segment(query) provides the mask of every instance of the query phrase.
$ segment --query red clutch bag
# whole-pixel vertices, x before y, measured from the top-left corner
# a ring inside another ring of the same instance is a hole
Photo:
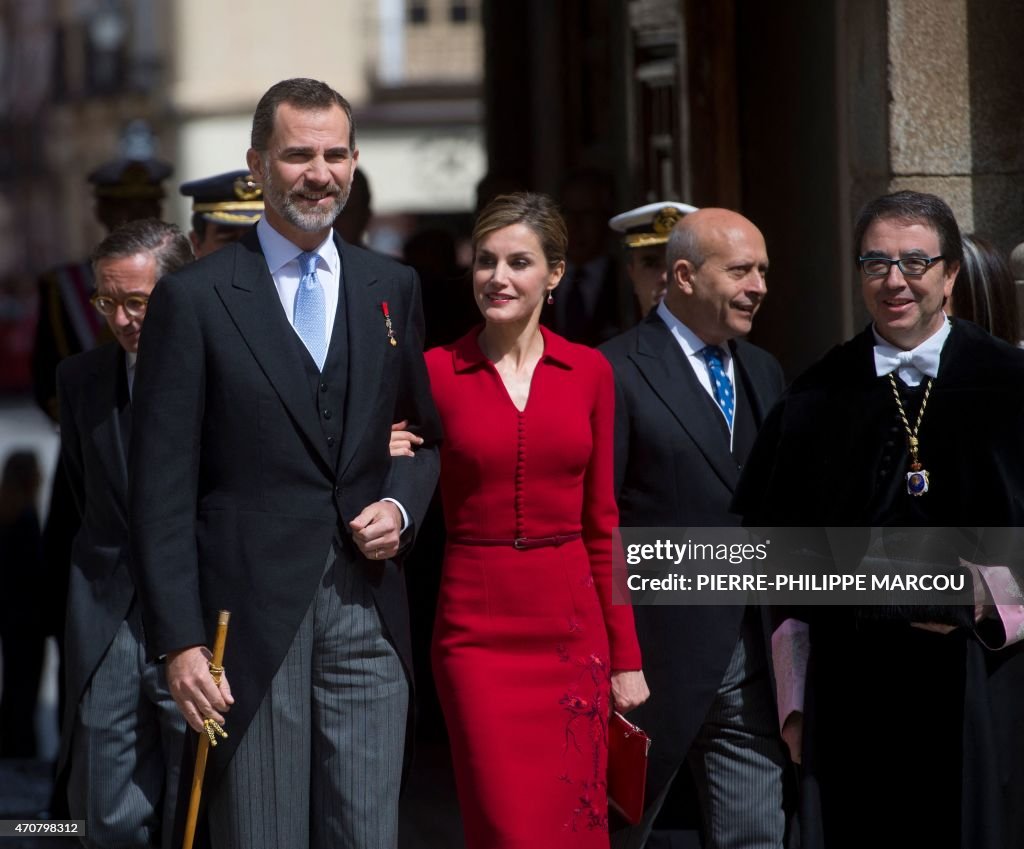
[[[613,712],[609,722],[608,783],[608,802],[631,824],[639,824],[643,814],[648,757],[651,739],[642,729],[631,723],[618,712]]]

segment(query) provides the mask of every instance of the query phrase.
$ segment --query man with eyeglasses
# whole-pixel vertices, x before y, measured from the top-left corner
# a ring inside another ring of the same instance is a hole
[[[66,701],[63,719],[59,771],[68,768],[68,800],[71,817],[87,821],[87,847],[170,845],[185,723],[167,688],[164,665],[146,661],[140,612],[130,565],[127,484],[127,452],[131,436],[131,403],[135,361],[149,297],[159,278],[193,261],[188,239],[175,226],[150,218],[123,224],[98,245],[91,260],[97,288],[90,301],[117,341],[65,359],[56,370],[62,441],[62,460],[82,521],[72,545],[65,660]]]
[[[33,395],[40,409],[56,423],[59,419],[56,379],[56,367],[66,357],[95,348],[111,340],[103,317],[94,310],[88,300],[95,290],[95,281],[89,259],[63,263],[44,272],[39,279],[39,311],[32,356]],[[120,140],[118,156],[103,163],[87,175],[94,201],[93,214],[106,235],[122,223],[149,217],[160,218],[164,190],[163,183],[173,171],[171,164],[154,156],[157,141],[144,121],[134,120],[127,124]],[[52,479],[48,510],[43,529],[43,558],[49,592],[46,602],[46,629],[56,637],[60,659],[63,664],[64,645],[63,622],[66,603],[71,542],[78,529],[77,510],[63,471],[58,468]],[[62,686],[57,696],[62,710],[65,697]],[[55,792],[55,802],[63,795],[59,787]],[[53,814],[67,813],[54,806]]]
[[[963,257],[960,232],[950,207],[935,195],[904,191],[870,201],[856,222],[853,256],[872,323],[797,379],[766,420],[745,470],[733,505],[751,526],[967,529],[984,545],[992,530],[1024,525],[1024,352],[943,311]],[[1019,719],[1024,689],[1024,608],[1020,604],[1019,544],[994,557],[943,546],[925,562],[949,569],[965,565],[974,589],[975,606],[919,606],[897,599],[891,607],[798,607],[801,622],[786,620],[773,639],[785,740],[802,767],[801,834],[804,849],[927,846],[931,849],[988,849],[1024,845],[1024,727]]]

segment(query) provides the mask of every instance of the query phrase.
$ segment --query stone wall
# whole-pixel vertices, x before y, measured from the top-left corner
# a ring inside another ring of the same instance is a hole
[[[889,113],[891,189],[910,188],[937,193],[951,204],[964,232],[977,232],[990,238],[1007,254],[1024,236],[1024,0],[889,0],[888,20],[890,104]]]

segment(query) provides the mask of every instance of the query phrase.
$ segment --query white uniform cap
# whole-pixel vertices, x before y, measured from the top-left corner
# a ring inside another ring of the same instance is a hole
[[[615,216],[609,220],[609,226],[614,230],[624,234],[623,241],[627,248],[637,248],[665,244],[668,240],[670,234],[677,221],[685,215],[697,211],[696,207],[683,203],[671,201],[662,201],[644,205]]]

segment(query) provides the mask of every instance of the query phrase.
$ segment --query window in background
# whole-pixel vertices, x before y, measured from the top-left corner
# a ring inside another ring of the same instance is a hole
[[[428,3],[427,0],[408,0],[408,19],[410,24],[422,25],[428,23],[429,17]]]

